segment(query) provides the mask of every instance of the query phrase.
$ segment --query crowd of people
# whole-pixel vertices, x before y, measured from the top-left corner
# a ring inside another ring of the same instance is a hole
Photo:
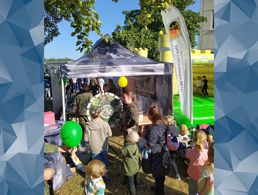
[[[152,189],[154,194],[159,195],[164,194],[164,184],[170,168],[174,170],[175,174],[175,179],[181,180],[180,172],[177,167],[176,156],[181,153],[182,158],[187,159],[188,165],[187,171],[189,178],[189,194],[192,195],[198,194],[203,195],[210,195],[214,194],[213,183],[214,161],[213,137],[214,128],[210,125],[197,125],[192,137],[189,136],[189,130],[187,126],[183,124],[178,126],[172,115],[162,117],[160,109],[157,105],[151,106],[147,113],[147,117],[152,123],[151,127],[144,130],[139,127],[139,112],[135,100],[135,94],[131,91],[124,91],[120,96],[124,104],[123,116],[121,120],[121,133],[124,138],[124,145],[120,152],[120,156],[123,161],[124,174],[125,176],[121,184],[127,185],[128,193],[132,195],[137,194],[137,175],[141,167],[144,171],[148,168],[155,180],[155,185]],[[81,86],[81,90],[73,99],[73,112],[78,118],[83,130],[83,142],[88,144],[90,148],[92,158],[89,162],[85,163],[85,191],[86,195],[103,194],[111,181],[109,171],[108,140],[112,135],[112,131],[108,123],[100,118],[100,114],[102,110],[100,107],[92,107],[90,111],[92,117],[92,121],[87,121],[86,114],[86,107],[92,97],[100,92],[110,92],[118,95],[119,91],[111,78],[106,85],[101,79],[90,79],[89,84],[85,81]],[[66,149],[56,146],[45,144],[45,152],[66,152],[70,153],[71,158],[76,166],[83,165],[76,153],[79,148]],[[50,180],[53,175],[53,170],[45,169],[44,176],[44,180]],[[74,93],[80,86],[71,84],[67,89],[67,92]],[[49,192],[49,186],[45,181],[45,193]]]
[[[107,83],[103,78],[99,77],[99,78],[88,78],[83,79],[77,78],[70,79],[66,87],[66,94],[69,95],[74,95],[82,91],[83,90],[83,86],[88,85],[89,87],[89,92],[90,90],[92,94],[95,95],[101,92],[108,92],[116,94],[118,94],[118,91],[116,86],[114,83],[113,79],[108,79]]]

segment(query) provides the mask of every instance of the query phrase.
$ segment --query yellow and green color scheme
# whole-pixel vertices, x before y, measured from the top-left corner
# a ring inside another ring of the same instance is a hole
[[[214,122],[214,63],[214,54],[209,50],[192,50],[192,59],[193,81],[193,90],[194,94],[193,101],[193,112],[194,120],[192,125],[201,124],[205,123],[208,124],[213,124]],[[174,101],[173,105],[174,115],[176,119],[179,124],[185,123],[189,126],[191,125],[189,120],[187,120],[187,117],[183,116],[180,109],[180,104],[178,94],[178,84],[176,79],[175,70],[173,72],[173,92],[174,98],[173,96]],[[168,36],[161,31],[159,34],[159,38],[158,45],[160,53],[160,60],[164,62],[168,62],[172,63],[173,61],[172,55],[169,47],[169,43]],[[203,97],[200,93],[202,92],[197,90],[196,84],[198,77],[203,77],[201,76],[205,76],[208,81],[208,92],[210,97]]]

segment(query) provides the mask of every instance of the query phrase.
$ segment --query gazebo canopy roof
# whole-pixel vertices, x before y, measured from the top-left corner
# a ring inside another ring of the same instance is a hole
[[[85,55],[80,58],[65,65],[62,65],[61,68],[62,75],[71,78],[101,77],[109,77],[130,76],[157,75],[166,75],[172,73],[172,64],[159,62],[140,56],[123,47],[123,46],[117,43],[110,37],[108,42],[102,39],[98,40],[93,47],[93,50],[87,55]]]

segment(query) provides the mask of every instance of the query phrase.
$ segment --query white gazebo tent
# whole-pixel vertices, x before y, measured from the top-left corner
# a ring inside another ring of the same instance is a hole
[[[108,38],[108,42],[102,39],[98,40],[93,47],[93,50],[87,55],[83,56],[77,60],[71,62],[60,67],[60,74],[62,78],[81,78],[104,77],[113,77],[126,76],[135,79],[138,87],[136,89],[137,98],[143,101],[150,99],[154,99],[150,103],[156,102],[161,104],[168,103],[170,107],[167,112],[172,113],[172,74],[172,64],[168,63],[158,62],[138,55],[130,51],[114,41],[112,38]],[[63,119],[66,120],[65,107],[65,93],[63,79],[61,79],[62,83],[63,116]]]

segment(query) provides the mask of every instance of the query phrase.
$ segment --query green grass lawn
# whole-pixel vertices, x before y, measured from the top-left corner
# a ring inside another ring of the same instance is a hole
[[[194,115],[193,125],[196,126],[196,124],[214,124],[214,97],[194,96],[193,99],[193,117]],[[177,121],[177,122],[179,125],[183,123],[187,124],[189,127],[190,123],[185,116],[183,116],[181,111],[180,108],[179,96],[178,95],[174,95],[174,112],[175,118]]]

